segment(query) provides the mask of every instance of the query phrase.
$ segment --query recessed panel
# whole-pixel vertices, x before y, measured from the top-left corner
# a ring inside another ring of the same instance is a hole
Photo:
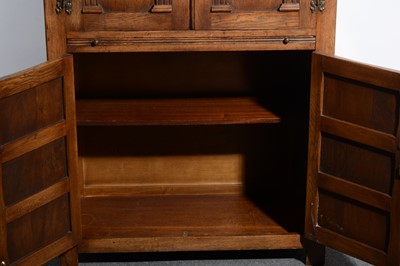
[[[324,173],[338,177],[373,189],[390,195],[393,181],[394,158],[392,154],[381,151],[376,149],[339,138],[323,134],[321,142],[321,152],[320,171]]]
[[[267,1],[263,0],[254,0],[250,1],[232,0],[229,1],[225,0],[211,0],[208,2],[211,2],[213,6],[214,5],[221,5],[228,4],[234,7],[235,12],[236,11],[240,10],[241,11],[265,11],[267,10],[274,11],[278,9],[282,3],[282,0],[271,0]]]
[[[182,0],[139,0],[131,1],[123,0],[119,1],[111,0],[95,0],[97,1],[86,0],[81,9],[83,31],[125,31],[170,30],[185,30],[189,29],[190,13],[189,15],[190,1]]]
[[[105,0],[97,0],[96,2],[103,7],[103,9],[107,12],[133,12],[131,11],[139,12],[146,12],[150,10],[152,6],[156,2],[153,0],[149,0],[129,1],[125,1]]]
[[[0,137],[0,145],[24,136],[35,131],[64,119],[64,108],[63,89],[62,87],[63,83],[61,78],[58,78],[42,85],[2,99],[0,99],[0,124],[8,126],[2,126]]]
[[[7,225],[7,244],[10,261],[14,262],[26,255],[36,251],[44,247],[54,241],[62,237],[67,233],[71,231],[69,204],[69,198],[67,194],[57,199],[12,222]]]
[[[319,211],[318,222],[319,226],[330,230],[344,236],[355,240],[372,247],[385,251],[387,250],[389,225],[390,217],[388,213],[351,200],[322,190],[319,190]]]
[[[390,134],[395,134],[397,125],[396,116],[398,108],[397,103],[397,94],[391,92],[382,88],[363,83],[357,81],[335,76],[325,73],[324,80],[323,114],[336,119],[342,120]]]
[[[67,177],[66,143],[64,138],[62,138],[14,159],[3,164],[2,169],[3,171],[2,176],[4,200],[6,206],[23,199]]]

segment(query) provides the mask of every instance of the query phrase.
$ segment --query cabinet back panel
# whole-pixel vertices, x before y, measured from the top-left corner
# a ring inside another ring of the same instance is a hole
[[[0,141],[0,145],[4,144],[10,141],[15,140],[25,135],[64,119],[64,104],[62,84],[62,79],[59,78],[39,86],[11,96],[6,98],[0,99],[0,124],[7,125],[6,127],[1,127]]]
[[[124,97],[165,97],[226,96],[263,94],[269,91],[284,91],[291,88],[296,88],[300,91],[304,89],[308,91],[310,52],[191,52],[189,53],[148,53],[78,54],[74,55],[75,64],[76,90],[77,97],[81,98]]]
[[[34,194],[67,177],[66,144],[64,138],[62,138],[24,155],[3,164],[2,169],[2,176],[4,200],[6,206],[16,202]]]
[[[44,247],[48,244],[60,238],[71,231],[69,207],[69,196],[66,194],[59,198],[12,222],[7,225],[7,231],[8,249],[10,261],[14,262],[26,255],[38,250]]]
[[[250,126],[206,126],[134,127],[79,127],[78,134],[79,152],[83,167],[84,185],[88,187],[93,186],[111,187],[116,186],[139,186],[214,185],[243,185],[247,189],[275,189],[293,186],[301,182],[294,177],[294,171],[296,171],[294,153],[287,153],[288,145],[280,125],[254,125]],[[289,164],[294,167],[285,167]]]

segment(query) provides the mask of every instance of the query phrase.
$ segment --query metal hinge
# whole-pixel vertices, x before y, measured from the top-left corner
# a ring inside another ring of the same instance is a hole
[[[321,13],[322,12],[325,10],[325,0],[311,0],[310,4],[310,8],[312,12],[313,12],[318,9]]]
[[[71,0],[56,0],[56,12],[57,14],[61,13],[64,8],[65,10],[65,11],[69,16],[72,12],[72,4]]]

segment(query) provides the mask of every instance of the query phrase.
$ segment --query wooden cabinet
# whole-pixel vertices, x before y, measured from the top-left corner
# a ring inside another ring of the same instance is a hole
[[[77,253],[292,249],[306,249],[308,263],[320,264],[323,260],[323,244],[378,265],[399,265],[399,231],[398,120],[400,74],[337,59],[314,51],[332,46],[331,19],[334,15],[334,1],[328,3],[323,14],[321,1],[152,1],[72,1],[72,12],[56,14],[56,1],[45,1],[49,58],[57,58],[69,51],[72,55],[0,81],[1,165],[0,210],[1,241],[0,258],[7,264],[38,264],[62,254],[63,264],[77,264]],[[31,233],[27,228],[39,228]]]

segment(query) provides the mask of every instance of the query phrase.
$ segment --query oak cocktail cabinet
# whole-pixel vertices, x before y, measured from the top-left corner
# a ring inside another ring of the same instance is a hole
[[[400,265],[399,95],[400,73],[377,68],[333,57],[336,0],[119,0],[45,0],[48,62],[0,80],[0,257],[2,265],[40,265],[58,256],[62,265],[76,265],[81,253],[102,253],[239,250],[304,249],[307,264],[323,264],[325,245],[377,265]]]

